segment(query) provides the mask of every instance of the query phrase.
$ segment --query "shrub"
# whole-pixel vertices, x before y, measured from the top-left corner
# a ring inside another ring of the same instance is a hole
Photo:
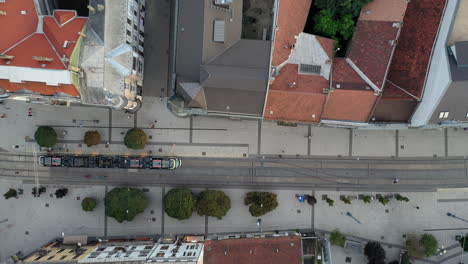
[[[83,199],[81,204],[83,211],[93,211],[97,204],[96,199],[87,197],[88,198]]]
[[[226,215],[227,211],[231,208],[231,203],[230,198],[222,191],[212,190],[204,191],[197,195],[197,202],[196,207],[197,213],[201,216],[208,215],[206,216],[218,217],[216,218],[221,219]]]
[[[97,145],[100,143],[101,139],[101,137],[98,131],[88,131],[85,133],[84,140],[85,144],[89,147],[94,146],[92,145]]]
[[[56,198],[62,198],[68,194],[68,189],[66,188],[59,188],[61,189],[57,189],[55,193]]]
[[[124,141],[125,144],[128,148],[137,150],[139,149],[143,149],[145,146],[147,142],[147,138],[146,133],[141,129],[137,128],[133,128],[128,131],[127,132],[125,136]]]
[[[396,200],[400,201],[409,202],[409,198],[406,197],[399,194],[396,194],[395,197]]]
[[[145,194],[139,189],[127,187],[119,187],[113,189],[107,193],[104,200],[105,204],[106,215],[112,217],[121,224],[124,221],[132,221],[135,217],[137,215],[141,213],[146,209],[147,205],[147,198]]]
[[[187,219],[191,217],[193,212],[196,207],[196,199],[190,189],[184,188],[176,188],[171,190],[165,195],[164,200],[164,209],[167,214],[171,217],[181,220]]]
[[[380,197],[379,198],[379,202],[383,204],[384,205],[388,204],[390,201],[387,197],[382,196]]]
[[[346,204],[351,204],[351,199],[350,198],[346,196],[342,196],[341,198],[340,196],[340,200],[344,202]]]
[[[363,200],[364,203],[371,203],[371,196],[367,195],[365,195],[362,200]]]
[[[332,245],[336,245],[342,247],[344,247],[345,243],[345,237],[340,231],[336,229],[330,233],[330,242]]]
[[[57,134],[55,130],[51,127],[47,126],[40,126],[36,131],[34,137],[38,145],[42,147],[52,147],[56,144],[57,140]]]
[[[252,216],[256,217],[264,215],[269,212],[275,209],[278,205],[277,196],[275,193],[267,192],[249,192],[244,199],[244,204],[249,205],[249,211]]]
[[[419,241],[424,250],[424,254],[428,257],[436,255],[438,248],[438,242],[435,237],[431,234],[426,234],[428,233],[421,235],[420,241]]]
[[[326,198],[326,201],[331,208],[334,204],[334,200],[330,199],[331,198]]]
[[[368,260],[368,264],[385,264],[385,258],[386,256],[385,251],[380,244],[380,243],[371,241],[367,243],[364,250],[364,254],[367,256]]]
[[[424,256],[424,250],[420,243],[420,241],[416,235],[414,234],[409,234],[406,241],[406,245],[408,250],[409,255],[414,257],[418,257],[420,258]]]
[[[7,199],[13,198],[18,196],[17,191],[14,189],[11,188],[4,194],[4,198]]]

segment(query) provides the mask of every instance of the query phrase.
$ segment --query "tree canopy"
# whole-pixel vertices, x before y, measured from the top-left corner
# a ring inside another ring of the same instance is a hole
[[[94,146],[92,145],[97,145],[100,143],[101,139],[100,133],[97,131],[88,131],[85,133],[84,140],[85,144],[89,147]]]
[[[18,195],[16,190],[11,188],[4,194],[4,198],[7,199],[13,198],[18,196],[16,195]]]
[[[438,242],[436,238],[431,234],[426,234],[423,234],[420,239],[420,243],[424,250],[424,254],[428,257],[432,256],[436,254],[438,249]]]
[[[213,190],[206,190],[197,195],[197,202],[196,207],[197,213],[201,216],[207,215],[208,216],[216,217],[221,220],[227,213],[227,212],[231,207],[231,203],[230,199],[223,191]]]
[[[97,204],[96,199],[88,197],[84,199],[83,199],[81,204],[83,211],[93,211]]]
[[[252,216],[256,217],[264,215],[269,212],[277,208],[278,205],[277,196],[275,193],[267,192],[249,192],[244,199],[244,204],[249,205],[249,211]]]
[[[385,251],[382,247],[380,243],[371,241],[366,244],[364,251],[364,254],[367,256],[368,260],[368,264],[385,264],[385,258],[386,256]]]
[[[42,147],[52,147],[56,144],[57,140],[57,134],[55,130],[51,127],[47,126],[40,126],[42,127],[38,127],[34,135],[34,137],[38,145]]]
[[[137,214],[143,213],[147,206],[147,198],[145,194],[139,189],[127,187],[119,187],[113,189],[107,193],[104,200],[105,202],[106,215],[112,217],[120,223],[124,221],[132,221]]]
[[[137,150],[139,149],[143,149],[145,146],[147,142],[147,136],[145,132],[141,129],[137,128],[133,128],[129,130],[128,130],[125,136],[124,141],[125,144],[128,148]]]
[[[164,200],[164,209],[167,214],[171,217],[181,220],[187,219],[191,217],[193,212],[196,207],[196,198],[190,189],[184,188],[176,188],[171,190],[165,195]]]
[[[342,247],[344,247],[345,243],[345,237],[340,231],[336,229],[330,233],[330,242],[332,245],[336,245]]]

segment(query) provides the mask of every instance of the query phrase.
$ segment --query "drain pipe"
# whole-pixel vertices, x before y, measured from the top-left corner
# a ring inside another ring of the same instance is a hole
[[[176,60],[177,40],[178,27],[179,7],[179,0],[175,0],[175,7],[173,29],[172,49],[171,68],[171,85],[173,92],[172,96],[176,95]]]

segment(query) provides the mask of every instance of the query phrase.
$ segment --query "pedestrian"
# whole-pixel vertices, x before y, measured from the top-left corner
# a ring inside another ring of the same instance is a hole
[[[421,208],[418,206],[416,206],[416,209],[419,210]]]
[[[398,183],[400,180],[399,178],[394,178],[393,181],[394,184]]]
[[[154,129],[155,127],[154,123],[153,125],[152,123],[151,128]]]

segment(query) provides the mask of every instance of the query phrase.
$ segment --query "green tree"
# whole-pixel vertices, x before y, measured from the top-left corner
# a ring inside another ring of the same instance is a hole
[[[278,205],[277,196],[275,193],[267,192],[249,192],[244,199],[244,204],[249,205],[249,211],[252,216],[256,217],[264,215],[269,212],[277,208]]]
[[[227,212],[231,207],[231,203],[230,199],[223,191],[213,190],[206,190],[197,195],[197,202],[196,207],[197,213],[201,216],[207,215],[208,216],[216,217],[221,220],[227,213]]]
[[[336,245],[342,247],[344,247],[345,243],[345,236],[337,229],[336,229],[330,233],[330,242],[332,245]]]
[[[367,256],[368,260],[368,264],[385,264],[385,258],[386,256],[385,251],[380,244],[381,243],[371,241],[366,244],[366,245],[364,249],[364,254]]]
[[[190,189],[184,188],[176,188],[171,190],[165,195],[164,200],[164,209],[167,214],[171,217],[181,220],[187,219],[191,217],[196,207],[196,198]]]
[[[336,34],[340,26],[338,21],[334,18],[335,16],[333,12],[329,9],[322,9],[314,18],[314,29],[315,33],[316,33],[323,36],[331,38],[332,37]]]
[[[351,199],[350,198],[346,196],[342,196],[341,198],[340,196],[340,200],[344,202],[346,204],[351,204]]]
[[[436,238],[431,234],[426,234],[423,234],[420,239],[420,243],[424,250],[424,254],[428,257],[433,256],[437,253],[438,247],[438,242]]]
[[[132,221],[135,217],[137,215],[141,213],[146,209],[147,205],[147,198],[145,194],[139,189],[127,187],[119,187],[113,189],[107,193],[104,200],[105,204],[106,215],[112,217],[121,224],[124,221]]]
[[[88,131],[85,133],[84,140],[85,144],[89,147],[94,146],[92,145],[97,145],[100,143],[101,139],[100,133],[97,131]]]
[[[11,188],[4,194],[4,198],[7,199],[13,198],[18,196],[17,191],[14,189]]]
[[[466,234],[464,238],[463,236],[459,241],[461,246],[464,250],[466,252],[468,252],[468,241],[465,241],[466,237]]]
[[[145,146],[147,142],[147,136],[145,132],[141,129],[137,128],[133,128],[129,130],[128,130],[125,136],[124,141],[125,144],[128,148],[137,150],[139,149],[143,149]]]
[[[88,197],[84,198],[86,199],[83,199],[81,204],[83,211],[93,211],[97,204],[96,199]]]
[[[409,202],[409,198],[406,197],[399,194],[396,194],[395,197],[396,200],[400,201]]]
[[[56,144],[57,140],[57,134],[55,130],[51,127],[47,126],[40,126],[42,127],[38,127],[35,133],[34,137],[38,145],[42,147],[52,147]]]
[[[371,197],[370,195],[365,195],[362,199],[364,203],[371,203],[372,198]]]
[[[354,32],[355,27],[353,17],[349,14],[341,17],[341,18],[339,21],[339,26],[337,31],[341,34],[344,40],[347,40],[351,38]]]
[[[390,201],[387,197],[381,196],[382,197],[378,197],[380,198],[378,199],[380,203],[382,203],[384,205],[388,204]]]
[[[331,198],[326,198],[326,201],[331,208],[334,204],[334,200],[330,199]]]

